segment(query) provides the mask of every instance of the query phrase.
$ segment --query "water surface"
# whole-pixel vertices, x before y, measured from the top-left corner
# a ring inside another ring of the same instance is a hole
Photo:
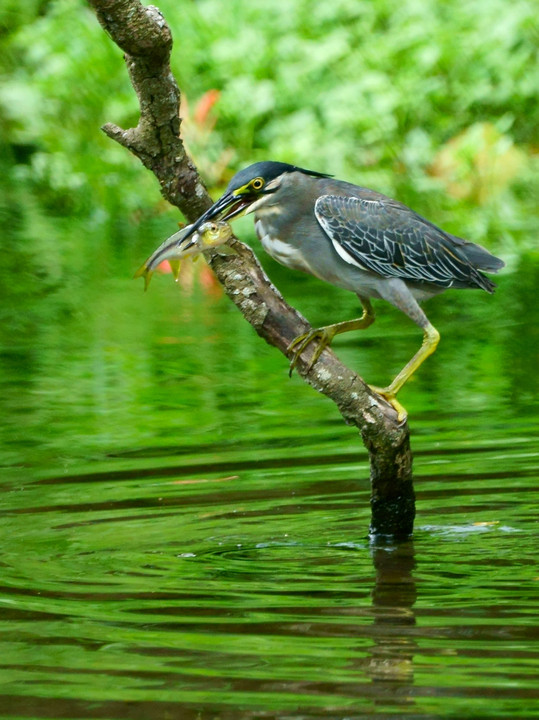
[[[538,440],[537,399],[537,264],[524,263],[518,272],[502,277],[498,294],[448,292],[426,306],[442,336],[441,345],[402,394],[412,426],[418,513],[413,540],[399,545],[374,544],[368,539],[369,511],[368,461],[355,431],[343,424],[334,406],[295,378],[288,380],[285,359],[256,336],[226,299],[195,284],[192,295],[178,290],[168,277],[156,277],[146,295],[123,269],[44,298],[19,300],[3,330],[0,401],[3,414],[0,608],[1,718],[213,719],[530,718],[539,716],[537,517]],[[415,326],[381,302],[377,323],[364,334],[351,334],[335,342],[337,352],[370,382],[382,385],[404,364],[421,340]],[[354,297],[285,271],[265,262],[284,293],[316,324],[353,317],[357,309]]]

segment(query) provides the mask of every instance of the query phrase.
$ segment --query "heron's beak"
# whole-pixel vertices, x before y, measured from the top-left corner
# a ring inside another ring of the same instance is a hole
[[[250,193],[234,194],[234,192],[228,191],[223,194],[209,209],[190,226],[188,232],[183,239],[185,240],[192,235],[205,223],[212,220],[219,220],[228,221],[244,212],[257,198]],[[187,249],[197,242],[192,236],[190,241],[185,244],[184,249]]]

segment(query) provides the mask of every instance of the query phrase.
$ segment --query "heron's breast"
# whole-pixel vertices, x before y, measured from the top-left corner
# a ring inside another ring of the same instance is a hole
[[[278,262],[290,268],[312,273],[311,269],[305,261],[299,248],[278,237],[276,230],[271,223],[266,222],[262,219],[257,219],[255,223],[255,229],[258,236],[265,251]]]

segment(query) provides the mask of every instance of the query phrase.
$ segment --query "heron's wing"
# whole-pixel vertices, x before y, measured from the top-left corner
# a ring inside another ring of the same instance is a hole
[[[429,283],[447,288],[456,283],[476,285],[484,279],[467,260],[465,256],[444,232],[401,204],[389,199],[367,199],[347,196],[323,195],[315,202],[315,215],[340,257],[349,263],[387,278],[393,277],[416,283]]]

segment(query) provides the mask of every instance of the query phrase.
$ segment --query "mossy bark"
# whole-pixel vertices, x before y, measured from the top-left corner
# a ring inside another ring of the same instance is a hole
[[[127,68],[140,105],[140,118],[136,127],[125,130],[111,123],[103,127],[104,133],[133,153],[156,177],[166,200],[178,207],[189,221],[193,221],[211,205],[211,199],[181,141],[179,111],[180,91],[170,69],[169,61],[173,37],[160,11],[152,6],[144,7],[139,0],[89,0],[100,23],[115,43],[124,51]],[[372,517],[370,530],[372,534],[405,537],[412,533],[415,512],[411,455],[408,426],[399,424],[394,410],[381,398],[372,392],[360,377],[341,362],[330,349],[325,349],[313,369],[307,369],[311,351],[309,347],[297,365],[297,371],[305,381],[336,403],[346,423],[358,427],[369,454],[371,470],[371,499]],[[235,254],[222,254],[218,250],[208,253],[208,261],[229,297],[260,336],[288,357],[287,348],[292,339],[310,329],[306,320],[286,302],[267,277],[250,248],[236,239],[231,242]]]

